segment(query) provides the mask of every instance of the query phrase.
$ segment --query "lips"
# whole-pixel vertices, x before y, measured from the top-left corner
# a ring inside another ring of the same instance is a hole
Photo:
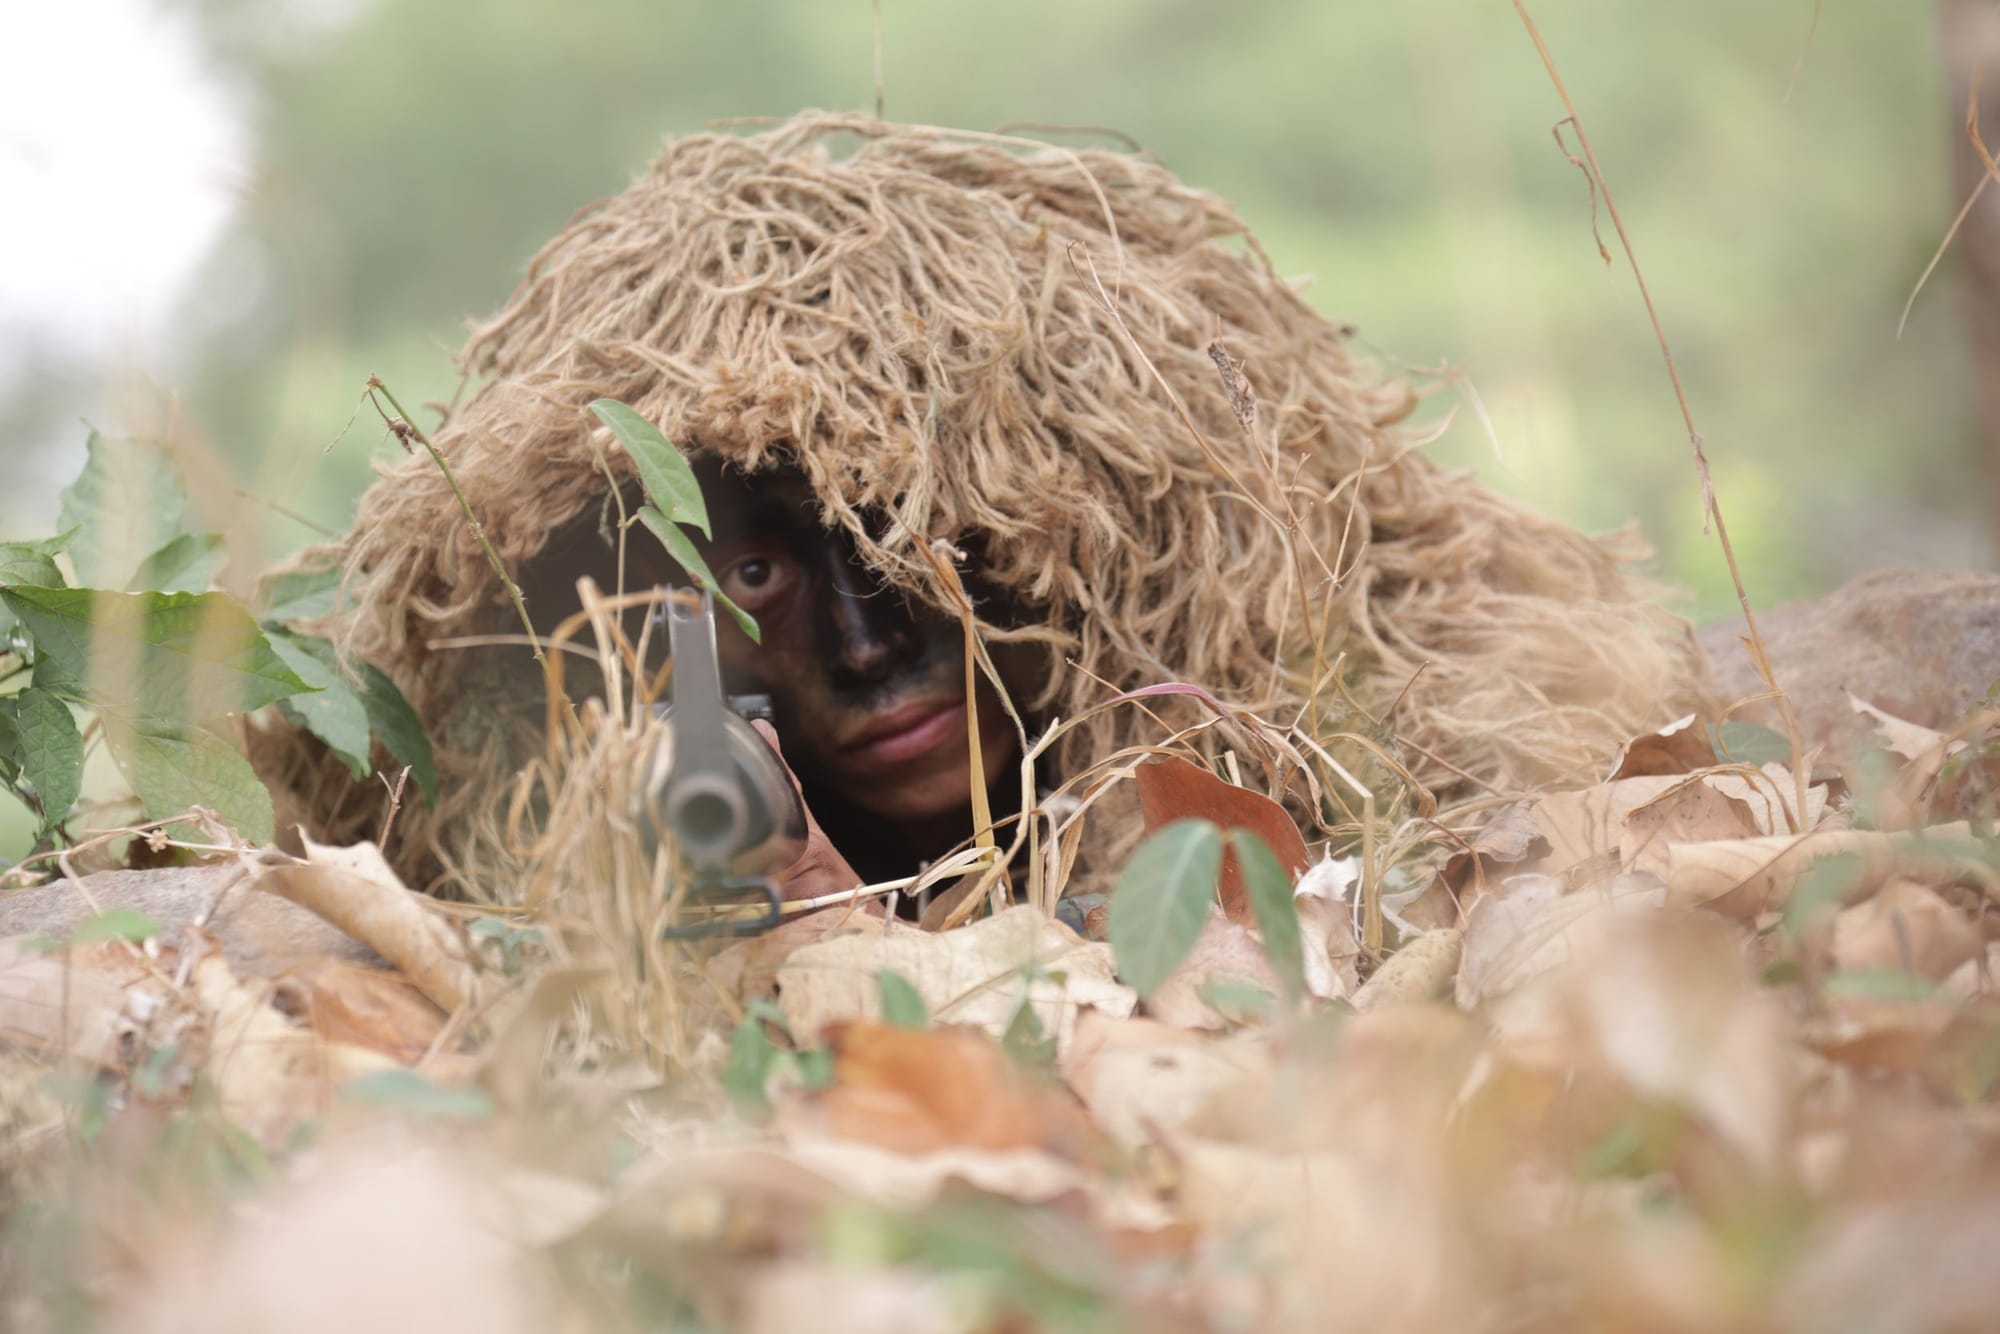
[[[957,701],[939,701],[934,699],[902,705],[874,719],[844,742],[840,752],[849,758],[871,764],[892,764],[916,758],[965,735],[966,717],[964,703]]]

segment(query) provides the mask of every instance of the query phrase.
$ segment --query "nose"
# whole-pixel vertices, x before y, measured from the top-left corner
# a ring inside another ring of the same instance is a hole
[[[841,685],[880,685],[923,655],[923,638],[901,599],[888,590],[848,552],[836,549],[827,552],[825,587],[828,593],[822,605],[822,633],[830,674]]]

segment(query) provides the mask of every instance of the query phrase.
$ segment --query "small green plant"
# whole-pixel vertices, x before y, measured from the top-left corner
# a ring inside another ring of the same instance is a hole
[[[1168,824],[1139,845],[1113,891],[1107,931],[1121,977],[1144,998],[1157,990],[1186,958],[1200,936],[1215,896],[1225,847],[1233,854],[1241,871],[1246,895],[1263,936],[1264,950],[1290,1001],[1303,995],[1303,948],[1290,877],[1266,843],[1244,829],[1224,831],[1210,821],[1189,819]]]
[[[359,778],[367,775],[373,738],[414,771],[427,797],[436,791],[431,755],[414,713],[386,677],[364,665],[353,678],[337,669],[332,644],[288,629],[286,623],[331,611],[339,572],[307,573],[276,580],[260,621],[228,594],[208,590],[224,554],[220,535],[190,530],[191,506],[168,450],[150,441],[108,439],[92,433],[82,474],[61,496],[60,535],[47,541],[0,543],[0,783],[34,813],[41,847],[72,842],[67,825],[81,791],[87,754],[100,741],[152,820],[166,820],[204,806],[254,843],[274,836],[271,798],[237,747],[231,716],[274,706],[323,739]]]
[[[663,544],[669,554],[734,618],[752,642],[762,642],[756,621],[722,591],[715,576],[683,527],[696,529],[705,537],[713,537],[706,505],[693,471],[681,453],[657,428],[629,406],[612,399],[599,398],[589,408],[615,434],[633,461],[649,503],[636,516]]]

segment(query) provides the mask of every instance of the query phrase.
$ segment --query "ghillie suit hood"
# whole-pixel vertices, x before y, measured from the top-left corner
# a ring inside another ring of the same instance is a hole
[[[1034,610],[1029,622],[984,631],[1048,646],[1052,668],[1029,709],[1068,719],[1116,689],[1181,680],[1286,724],[1314,709],[1322,732],[1374,727],[1426,783],[1515,786],[1588,773],[1632,733],[1691,707],[1702,668],[1681,624],[1641,600],[1620,571],[1631,547],[1577,533],[1427,462],[1399,428],[1416,390],[1355,356],[1345,332],[1282,280],[1233,208],[1139,154],[1068,150],[842,115],[807,114],[755,134],[679,138],[632,187],[582,212],[542,250],[504,310],[474,331],[461,356],[477,387],[433,435],[502,561],[521,570],[565,524],[604,505],[607,469],[629,482],[632,465],[585,407],[600,396],[629,402],[676,442],[752,469],[795,464],[870,567],[920,600],[950,606],[927,548],[933,539],[977,543],[985,579]],[[464,652],[432,648],[436,640],[520,628],[444,477],[421,453],[375,483],[338,553],[356,600],[335,630],[344,650],[386,669],[430,726],[452,798],[398,822],[401,863],[450,850],[466,811],[495,802],[507,769],[451,721],[474,693]],[[1161,735],[1142,710],[1113,709],[1069,735],[1057,770]],[[357,805],[304,791],[296,768],[288,777],[323,832],[357,834],[380,817],[380,793]],[[1323,669],[1337,662],[1343,688],[1374,720],[1361,725]]]

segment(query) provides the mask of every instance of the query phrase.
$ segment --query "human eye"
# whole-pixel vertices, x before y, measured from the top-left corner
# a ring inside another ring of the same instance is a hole
[[[796,562],[784,555],[767,550],[743,555],[724,565],[719,574],[722,591],[747,611],[753,612],[773,604],[797,582]]]

